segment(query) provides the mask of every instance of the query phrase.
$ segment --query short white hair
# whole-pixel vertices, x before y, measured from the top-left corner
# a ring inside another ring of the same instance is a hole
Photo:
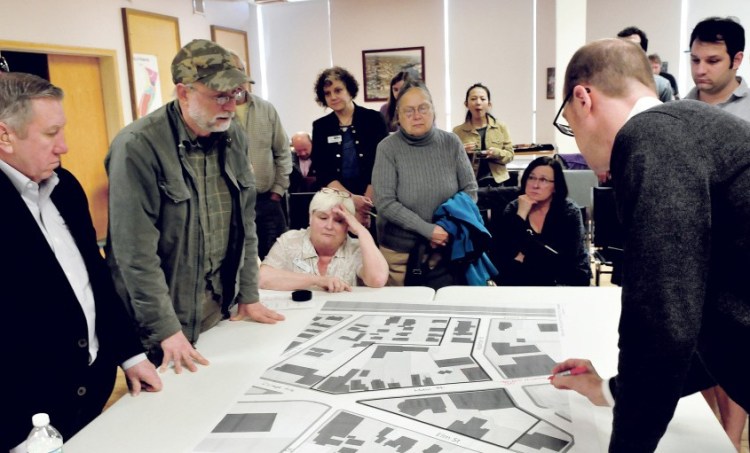
[[[313,197],[309,205],[309,214],[311,215],[317,211],[327,211],[340,204],[353,215],[355,214],[355,209],[353,201],[351,197],[347,197],[345,198],[335,193],[326,193],[319,190]]]

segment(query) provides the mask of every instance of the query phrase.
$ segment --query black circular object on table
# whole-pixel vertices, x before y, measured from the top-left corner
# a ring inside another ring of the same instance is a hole
[[[312,292],[308,290],[296,290],[292,292],[292,300],[297,302],[301,302],[308,301],[312,299]]]

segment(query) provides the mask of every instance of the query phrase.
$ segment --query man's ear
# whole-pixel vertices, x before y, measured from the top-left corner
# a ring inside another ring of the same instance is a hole
[[[733,69],[738,69],[743,60],[744,52],[740,51],[735,54],[733,61]]]
[[[585,113],[587,115],[591,110],[592,105],[591,104],[592,100],[590,95],[591,91],[590,89],[581,85],[576,85],[573,90],[573,94],[571,100],[571,104],[575,104],[575,108],[577,111]]]
[[[187,86],[181,83],[178,83],[175,87],[175,94],[177,99],[181,101],[185,101],[187,96],[187,92],[189,89]]]
[[[12,152],[11,135],[11,130],[6,123],[0,121],[0,150],[4,153],[8,153]]]

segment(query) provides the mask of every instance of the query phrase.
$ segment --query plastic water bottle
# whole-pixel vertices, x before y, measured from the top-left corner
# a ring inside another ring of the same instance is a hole
[[[45,413],[37,413],[32,418],[32,423],[34,427],[27,438],[26,445],[28,453],[62,453],[63,439],[61,435],[50,423],[49,415]]]

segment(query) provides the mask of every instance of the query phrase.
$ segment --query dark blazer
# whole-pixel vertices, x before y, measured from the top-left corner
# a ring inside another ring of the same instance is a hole
[[[355,109],[352,121],[352,127],[358,159],[360,178],[356,187],[347,187],[348,190],[356,194],[363,194],[370,182],[375,159],[376,148],[380,141],[388,135],[387,129],[382,115],[377,111],[361,107],[355,104]],[[314,160],[313,165],[317,172],[318,182],[322,188],[335,180],[341,181],[343,168],[342,147],[342,141],[329,143],[329,137],[342,135],[338,119],[335,112],[331,113],[313,122],[312,135]]]
[[[300,168],[299,159],[296,154],[292,153],[292,163],[293,167],[290,176],[290,185],[288,191],[292,193],[317,192],[321,187],[317,177],[317,171],[314,165],[311,165],[307,176],[303,176]]]
[[[0,286],[2,290],[2,311],[5,321],[0,333],[0,343],[5,347],[4,370],[0,375],[0,415],[0,451],[7,451],[23,441],[31,429],[31,416],[39,412],[47,412],[53,424],[67,440],[100,413],[113,388],[117,364],[141,352],[142,348],[121,300],[115,294],[108,269],[99,251],[85,195],[78,181],[66,170],[58,169],[59,182],[52,194],[52,200],[66,223],[85,262],[95,298],[97,335],[100,343],[97,359],[92,366],[88,365],[87,325],[82,309],[51,248],[18,192],[4,173],[0,172],[0,205],[4,214],[0,227],[0,237],[3,242],[0,263]]]

